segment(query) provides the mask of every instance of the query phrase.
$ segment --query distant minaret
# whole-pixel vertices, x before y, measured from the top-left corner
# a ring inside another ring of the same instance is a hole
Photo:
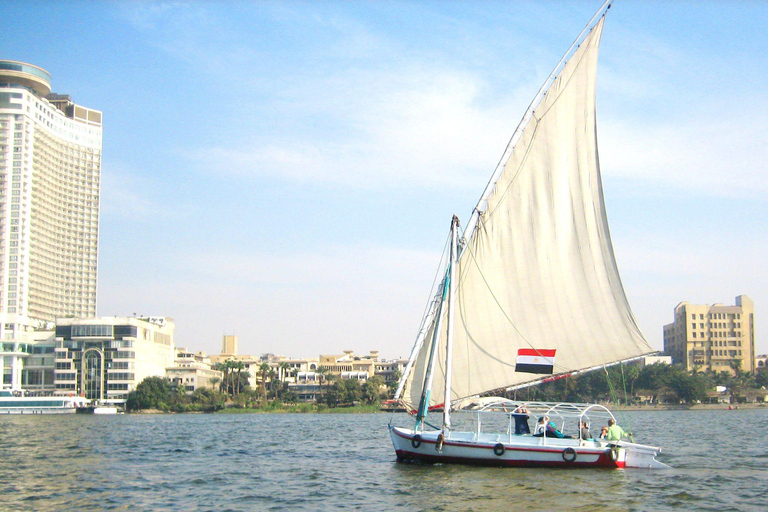
[[[238,355],[238,337],[235,335],[223,335],[222,351],[221,355],[229,355],[234,356]]]

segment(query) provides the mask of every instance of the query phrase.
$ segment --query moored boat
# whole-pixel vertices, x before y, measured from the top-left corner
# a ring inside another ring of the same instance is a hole
[[[559,437],[538,436],[513,428],[516,410],[523,406],[538,418],[560,419],[562,427],[577,432],[580,422],[616,420],[604,406],[589,404],[521,403],[494,397],[549,380],[567,377],[639,359],[655,352],[641,333],[624,292],[610,240],[598,160],[595,97],[598,48],[610,0],[593,17],[538,92],[519,125],[462,233],[457,216],[453,216],[442,278],[429,303],[395,397],[416,419],[413,428],[389,426],[398,460],[511,466],[624,467],[666,468],[655,458],[661,449],[620,439],[610,440],[563,433]],[[461,404],[478,403],[469,411]],[[441,411],[438,421],[428,415]]]
[[[109,404],[96,403],[92,403],[87,406],[79,408],[76,412],[83,414],[105,415],[118,414],[122,412],[117,406]]]
[[[88,406],[89,402],[86,398],[75,396],[26,396],[21,392],[13,392],[9,390],[0,390],[0,414],[72,414],[76,412],[80,409]]]

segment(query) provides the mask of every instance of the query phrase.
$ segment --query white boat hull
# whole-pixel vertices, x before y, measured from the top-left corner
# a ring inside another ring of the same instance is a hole
[[[17,407],[19,408],[10,407],[8,408],[4,408],[0,410],[0,414],[17,414],[21,415],[54,414],[73,414],[77,412],[77,409],[68,407],[66,408],[34,407]]]
[[[537,437],[528,435],[523,436],[500,434],[478,434],[474,432],[453,432],[439,445],[439,431],[416,432],[410,429],[390,426],[390,432],[398,460],[432,463],[452,463],[478,465],[520,467],[591,467],[622,468],[626,467],[663,468],[668,466],[655,460],[658,448],[630,443]]]

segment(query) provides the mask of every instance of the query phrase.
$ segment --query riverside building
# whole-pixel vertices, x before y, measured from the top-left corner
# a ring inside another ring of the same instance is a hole
[[[102,112],[74,104],[69,95],[51,94],[51,74],[39,67],[18,61],[0,60],[0,368],[2,388],[21,389],[25,362],[34,353],[36,329],[52,329],[58,317],[94,317],[96,312],[97,267],[102,136]]]
[[[144,378],[152,376],[166,376],[166,369],[174,366],[177,354],[174,344],[174,324],[171,319],[163,317],[102,317],[98,318],[58,318],[55,336],[55,389],[60,394],[64,393],[83,394],[86,398],[117,404],[123,404],[128,395]]]
[[[740,295],[735,298],[735,305],[694,305],[682,301],[675,309],[675,322],[664,326],[664,351],[671,356],[674,363],[682,365],[688,371],[696,370],[718,372],[727,371],[733,373],[733,365],[739,364],[742,371],[754,372],[756,368],[755,361],[754,304],[748,296]]]

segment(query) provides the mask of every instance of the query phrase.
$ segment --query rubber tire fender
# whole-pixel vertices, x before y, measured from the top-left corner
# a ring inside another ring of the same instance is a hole
[[[577,458],[577,453],[575,449],[571,447],[567,447],[562,453],[562,457],[565,462],[569,463],[573,463]]]
[[[608,455],[610,459],[612,462],[616,462],[618,460],[619,456],[619,451],[618,447],[613,447],[608,450]]]
[[[505,448],[503,444],[501,443],[497,443],[493,448],[494,454],[498,456],[502,456],[505,452]]]
[[[411,444],[414,449],[418,449],[422,442],[422,438],[421,435],[417,434],[411,439]]]

